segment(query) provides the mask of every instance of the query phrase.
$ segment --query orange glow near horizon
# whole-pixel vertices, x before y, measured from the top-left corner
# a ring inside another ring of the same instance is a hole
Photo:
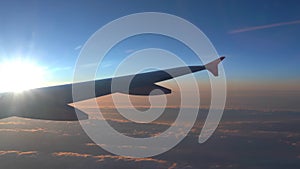
[[[300,111],[300,105],[294,102],[300,99],[300,91],[295,83],[272,83],[270,84],[266,82],[229,82],[228,85],[226,105],[225,109],[246,109],[268,111]],[[209,83],[205,82],[206,83],[201,83],[201,87],[199,87],[200,95],[200,108],[209,108],[210,104],[210,87]],[[173,92],[167,95],[168,103],[167,108],[180,108],[180,94],[179,90],[172,85],[163,85],[166,87],[170,87]],[[131,103],[135,108],[139,108],[141,109],[150,107],[148,97],[146,96],[130,96]],[[111,95],[107,95],[96,99],[98,104],[102,108],[115,108]],[[89,103],[92,100],[88,100],[77,103],[78,108],[94,108],[96,107],[91,107]],[[131,108],[123,102],[119,103],[119,108]],[[125,98],[125,94],[113,94],[121,98]],[[187,92],[194,92],[192,91],[184,91]]]

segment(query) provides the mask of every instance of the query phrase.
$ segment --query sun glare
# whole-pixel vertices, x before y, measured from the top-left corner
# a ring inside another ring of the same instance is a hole
[[[42,85],[43,79],[45,72],[44,68],[38,65],[31,61],[17,59],[17,60],[6,61],[1,63],[0,64],[0,92],[18,92],[18,93],[23,91],[26,90],[39,87]]]

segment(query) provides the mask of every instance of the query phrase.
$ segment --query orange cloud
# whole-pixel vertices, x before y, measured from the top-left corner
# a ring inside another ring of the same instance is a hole
[[[27,123],[23,122],[12,121],[8,121],[6,122],[0,122],[0,125],[24,125]]]
[[[57,130],[42,128],[26,128],[28,129],[20,128],[0,128],[0,134],[1,132],[6,133],[26,133],[37,134],[35,133],[40,134],[42,133],[47,134],[53,134],[63,136],[70,136],[71,134],[66,132],[66,131],[61,130]]]
[[[6,151],[0,151],[0,156],[6,155],[9,154],[16,154],[18,156],[31,156],[36,155],[39,153],[36,151],[22,151],[12,150],[8,150]]]
[[[84,145],[89,146],[99,146],[97,144],[93,143],[87,143]]]
[[[162,164],[164,164],[168,163],[168,162],[164,160],[160,160],[151,158],[135,158],[120,156],[104,155],[100,155],[92,157],[99,160],[97,161],[102,161],[106,159],[113,159],[117,160],[130,161],[139,162],[143,162],[147,161],[154,162]]]
[[[56,152],[52,154],[53,156],[60,157],[81,157],[86,158],[92,156],[91,154],[83,154],[71,152]]]
[[[0,132],[24,132],[35,133],[40,132],[49,133],[53,133],[55,132],[47,131],[47,130],[43,128],[27,129],[13,128],[14,129],[8,128],[2,128],[1,130],[0,128]]]
[[[296,21],[283,22],[271,24],[258,26],[248,27],[240,29],[233,30],[228,33],[233,34],[239,33],[252,31],[264,29],[266,29],[270,28],[283,26],[288,25],[300,24],[300,20],[294,20]]]
[[[168,169],[175,169],[177,165],[177,163],[173,163]]]
[[[44,132],[45,130],[46,129],[38,128],[36,129],[0,129],[0,132],[33,132],[31,133],[38,132]]]
[[[51,154],[54,156],[59,157],[72,157],[89,158],[96,159],[97,162],[100,162],[111,159],[114,160],[120,160],[130,162],[152,162],[157,163],[163,165],[169,166],[168,169],[174,169],[177,165],[177,163],[172,163],[165,160],[161,160],[152,158],[134,158],[121,156],[107,155],[100,155],[84,154],[73,152],[56,152]]]

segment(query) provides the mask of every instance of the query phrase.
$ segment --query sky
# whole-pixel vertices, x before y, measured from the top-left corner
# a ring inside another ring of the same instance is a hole
[[[44,80],[45,84],[52,85],[72,81],[74,65],[82,47],[91,35],[103,26],[111,21],[123,16],[140,12],[162,12],[172,14],[188,20],[202,30],[214,45],[218,53],[227,56],[224,66],[229,85],[233,83],[251,87],[254,83],[264,89],[274,86],[286,90],[299,90],[298,83],[300,79],[298,74],[300,67],[298,66],[300,51],[298,44],[300,33],[300,12],[298,2],[294,1],[256,1],[149,1],[104,1],[63,1],[0,1],[0,61],[21,58],[33,61],[45,68],[47,73]],[[114,69],[124,57],[134,51],[150,47],[158,47],[169,50],[177,54],[188,64],[195,64],[191,52],[180,43],[161,36],[146,35],[129,39],[113,49],[105,63],[106,68],[98,74],[97,78],[110,77]]]

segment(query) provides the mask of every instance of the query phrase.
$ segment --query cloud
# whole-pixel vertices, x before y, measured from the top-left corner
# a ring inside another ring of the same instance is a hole
[[[256,26],[243,28],[241,29],[236,29],[229,32],[227,33],[232,34],[241,33],[246,32],[258,30],[271,28],[276,27],[284,26],[289,25],[300,24],[300,20],[294,20],[296,21],[283,22],[271,24]]]
[[[87,143],[84,145],[89,146],[99,146],[97,144],[93,143]]]
[[[92,157],[98,160],[98,161],[102,161],[106,159],[112,159],[119,160],[128,161],[139,162],[143,162],[147,161],[154,162],[162,164],[166,164],[168,162],[164,160],[160,160],[151,158],[133,158],[121,156],[105,155],[97,155],[99,156],[94,156]]]
[[[135,49],[129,49],[124,52],[126,53],[129,54],[127,53],[132,53],[136,51]]]
[[[64,136],[68,136],[69,135],[68,133],[64,133],[64,131],[58,130],[50,130],[43,128],[33,128],[29,129],[31,128],[26,129],[22,128],[2,128],[1,127],[0,132],[11,132],[22,133],[20,132],[29,133],[45,133],[49,134],[47,133],[56,134],[60,134]]]
[[[168,169],[175,169],[177,165],[177,163],[173,163]]]
[[[0,151],[0,156],[11,154],[14,154],[18,156],[34,156],[38,155],[38,152],[36,151],[23,151],[11,150],[8,150],[4,151]]]
[[[0,122],[0,125],[24,125],[27,123],[23,122],[12,121],[8,121],[6,122]]]
[[[80,68],[85,68],[94,67],[98,66],[98,63],[88,63],[84,64],[82,64],[81,63]]]
[[[111,67],[113,64],[111,63],[104,63],[100,66],[103,68]]]
[[[78,50],[82,48],[82,45],[79,45],[75,47],[74,50]]]
[[[227,134],[234,134],[242,132],[240,130],[236,130],[235,128],[235,130],[229,129],[218,129],[218,133],[219,132]]]
[[[91,154],[83,154],[71,152],[56,152],[52,154],[53,156],[60,157],[79,157],[86,158],[92,156]]]
[[[268,138],[272,137],[289,138],[295,138],[300,137],[300,134],[296,132],[288,131],[267,130],[258,130],[252,129],[254,130],[244,129],[245,130],[239,129],[222,129],[227,126],[223,126],[223,124],[221,124],[217,130],[218,133],[223,134],[227,136],[242,136],[258,138]],[[293,146],[300,144],[297,142],[286,143],[286,144],[290,144]],[[257,126],[264,125],[264,123],[258,123],[254,126]]]
[[[209,168],[211,169],[215,169],[230,168],[241,168],[236,164],[224,164],[226,165],[222,164],[212,164],[214,165],[210,165]]]
[[[51,69],[51,72],[64,71],[70,70],[73,68],[70,66],[67,66],[63,67],[58,67]]]
[[[154,162],[154,163],[166,166],[168,166],[165,168],[172,169],[176,168],[177,164],[178,163],[174,163],[164,160],[157,159],[151,158],[134,158],[121,156],[107,155],[95,155],[82,153],[70,152],[56,152],[51,154],[56,157],[72,157],[87,158],[91,158],[96,160],[96,162],[102,162],[106,160],[112,160],[128,162]]]
[[[32,129],[10,129],[2,128],[1,130],[0,128],[0,132],[29,132],[33,133],[38,132],[46,132],[46,130],[42,128]]]

